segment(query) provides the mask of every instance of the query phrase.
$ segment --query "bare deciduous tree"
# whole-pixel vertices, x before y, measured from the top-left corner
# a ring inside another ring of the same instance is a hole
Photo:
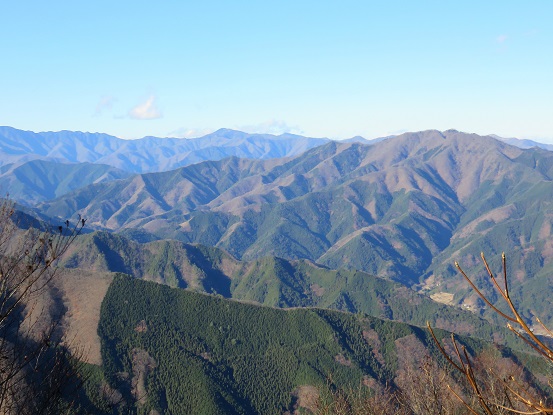
[[[346,392],[339,389],[331,389],[323,396],[319,396],[312,410],[307,412],[316,415],[414,415],[405,404],[405,399],[401,392],[388,387],[384,387],[377,385],[371,390],[364,385],[360,385],[359,389]]]
[[[45,310],[40,309],[40,299],[56,274],[55,262],[67,249],[81,231],[85,223],[85,219],[79,219],[75,225],[68,222],[54,230],[20,229],[14,221],[15,212],[13,202],[1,199],[0,204],[0,414],[36,414],[61,413],[68,409],[71,403],[66,399],[70,394],[70,389],[78,388],[82,380],[79,373],[79,363],[60,339],[54,336],[57,326],[56,321],[46,327],[40,325],[37,316]]]
[[[471,356],[465,347],[458,342],[452,333],[451,338],[451,346],[447,349],[439,340],[428,323],[428,327],[436,345],[449,363],[451,372],[457,372],[465,382],[458,382],[446,371],[429,358],[425,358],[422,362],[418,362],[413,357],[415,353],[408,354],[405,359],[408,363],[399,373],[395,381],[397,388],[375,389],[370,393],[345,393],[339,390],[330,394],[326,400],[319,400],[317,407],[313,413],[317,415],[377,415],[452,415],[462,414],[485,415],[506,415],[519,414],[526,415],[553,414],[553,406],[547,403],[534,386],[535,382],[530,373],[514,361],[491,350],[486,351],[476,357]],[[502,255],[502,285],[498,281],[482,253],[482,261],[491,281],[510,312],[503,312],[478,288],[457,263],[455,264],[461,274],[485,303],[496,313],[508,321],[507,327],[535,352],[543,357],[549,365],[553,364],[553,349],[538,337],[521,315],[513,303],[509,291],[505,254]],[[537,319],[538,325],[553,338],[553,332],[546,327]]]
[[[512,367],[510,373],[500,373],[484,360],[477,361],[471,357],[464,346],[460,345],[452,333],[451,340],[454,351],[453,355],[447,352],[437,338],[432,328],[427,324],[437,346],[448,361],[452,368],[464,376],[472,396],[470,401],[452,391],[454,395],[470,413],[475,414],[497,415],[508,414],[552,414],[553,410],[536,391],[524,377],[520,368]],[[498,309],[482,292],[467,275],[456,261],[455,265],[461,274],[484,302],[496,313],[508,321],[507,327],[517,336],[548,362],[553,364],[553,350],[542,341],[532,330],[514,305],[509,292],[505,253],[502,254],[502,270],[503,288],[499,283],[491,269],[483,253],[481,257],[485,268],[494,286],[502,299],[508,307],[509,312],[505,313]],[[553,333],[537,319],[542,328],[552,336]]]
[[[459,403],[452,398],[446,385],[452,385],[456,391],[460,389],[454,380],[447,371],[440,367],[430,356],[426,355],[420,362],[415,361],[400,372],[395,381],[399,388],[397,393],[403,406],[409,414],[420,415],[455,415],[461,413]]]

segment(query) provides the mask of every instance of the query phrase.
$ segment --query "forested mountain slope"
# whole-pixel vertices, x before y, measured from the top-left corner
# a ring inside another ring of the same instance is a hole
[[[209,293],[279,308],[314,307],[336,309],[355,313],[360,312],[380,318],[395,320],[421,326],[430,321],[433,326],[489,340],[495,338],[512,345],[514,337],[506,330],[495,326],[467,311],[438,303],[403,286],[359,271],[333,270],[322,267],[305,260],[287,260],[275,257],[266,257],[248,262],[235,259],[220,249],[168,240],[140,244],[119,236],[103,232],[98,232],[78,237],[60,264],[68,269],[80,269],[99,273],[112,272],[124,273],[142,279],[151,280],[198,292]]]
[[[42,205],[45,213],[63,217],[77,211],[87,217],[92,225],[132,235],[140,228],[140,239],[170,238],[223,248],[237,258],[248,260],[270,255],[291,259],[304,258],[330,267],[358,269],[432,292],[456,293],[455,302],[464,302],[466,307],[478,308],[478,302],[463,295],[461,282],[452,266],[454,261],[464,264],[470,272],[478,269],[477,257],[482,250],[492,256],[502,251],[510,253],[509,268],[518,273],[513,283],[520,290],[522,302],[527,302],[526,315],[530,314],[529,294],[538,311],[542,309],[550,293],[546,281],[552,270],[551,243],[553,153],[538,149],[519,149],[494,139],[450,130],[403,134],[368,146],[355,143],[329,143],[291,159],[251,160],[233,158],[206,162],[163,173],[140,175],[115,182],[92,185]]]
[[[145,413],[154,410],[161,413],[250,414],[279,414],[301,408],[309,400],[298,398],[308,390],[314,397],[327,387],[356,388],[368,385],[375,388],[393,385],[401,375],[414,370],[428,354],[440,360],[440,356],[427,330],[375,318],[319,309],[280,310],[236,302],[142,281],[125,276],[117,276],[111,285],[103,302],[99,327],[105,375],[113,394],[120,393],[116,408],[110,410],[121,414],[127,411]],[[463,338],[470,354],[478,353],[487,347],[484,342]],[[448,334],[439,332],[440,337]]]

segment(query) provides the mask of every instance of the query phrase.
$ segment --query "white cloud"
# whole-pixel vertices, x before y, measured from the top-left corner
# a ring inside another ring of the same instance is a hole
[[[248,133],[260,133],[278,135],[286,133],[299,134],[303,134],[303,131],[297,126],[289,126],[285,121],[281,120],[271,119],[255,125],[249,125],[239,126],[235,128]]]
[[[202,128],[188,128],[182,127],[168,133],[166,137],[181,138],[195,138],[204,136],[215,131],[214,129]]]
[[[113,108],[113,104],[118,100],[114,97],[109,95],[103,95],[97,105],[95,110],[94,115],[97,116],[101,115],[104,111],[109,111]]]
[[[156,97],[152,94],[146,101],[138,105],[131,109],[128,113],[128,117],[132,119],[141,120],[149,120],[162,118],[162,112],[157,108],[156,101]]]
[[[505,42],[508,38],[508,36],[503,34],[504,35],[500,35],[496,37],[496,42],[501,44]]]

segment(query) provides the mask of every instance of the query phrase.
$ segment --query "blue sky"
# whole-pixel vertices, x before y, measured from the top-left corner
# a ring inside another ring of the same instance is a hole
[[[33,131],[75,130],[107,133],[124,138],[137,138],[145,135],[195,137],[223,127],[253,132],[293,132],[315,137],[347,138],[358,134],[370,138],[406,131],[454,128],[463,131],[553,142],[553,1],[545,1],[286,1],[103,1],[83,2],[55,1],[6,1],[0,3],[0,124]]]

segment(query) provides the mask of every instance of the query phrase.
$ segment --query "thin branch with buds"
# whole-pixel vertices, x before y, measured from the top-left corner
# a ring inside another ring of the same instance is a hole
[[[527,415],[536,414],[553,414],[553,408],[546,406],[541,399],[528,393],[526,385],[520,383],[512,375],[507,379],[501,379],[506,402],[499,402],[482,388],[482,383],[475,374],[474,364],[465,347],[461,346],[462,353],[460,352],[459,345],[453,334],[451,336],[451,341],[455,351],[456,359],[447,352],[439,341],[429,323],[426,324],[437,347],[453,368],[464,376],[481,410],[488,415],[493,415],[501,413],[511,413]],[[455,262],[456,268],[477,294],[493,311],[508,321],[507,326],[513,333],[548,361],[553,363],[553,351],[536,336],[517,310],[510,296],[507,276],[506,257],[503,252],[502,257],[502,266],[503,288],[499,283],[491,269],[483,253],[481,258],[494,287],[499,293],[511,312],[510,315],[501,311],[495,306],[490,301],[466,274],[459,264]],[[466,402],[454,392],[453,393],[471,413],[479,414],[476,407],[471,403]],[[548,333],[553,334],[538,318],[538,322]]]

